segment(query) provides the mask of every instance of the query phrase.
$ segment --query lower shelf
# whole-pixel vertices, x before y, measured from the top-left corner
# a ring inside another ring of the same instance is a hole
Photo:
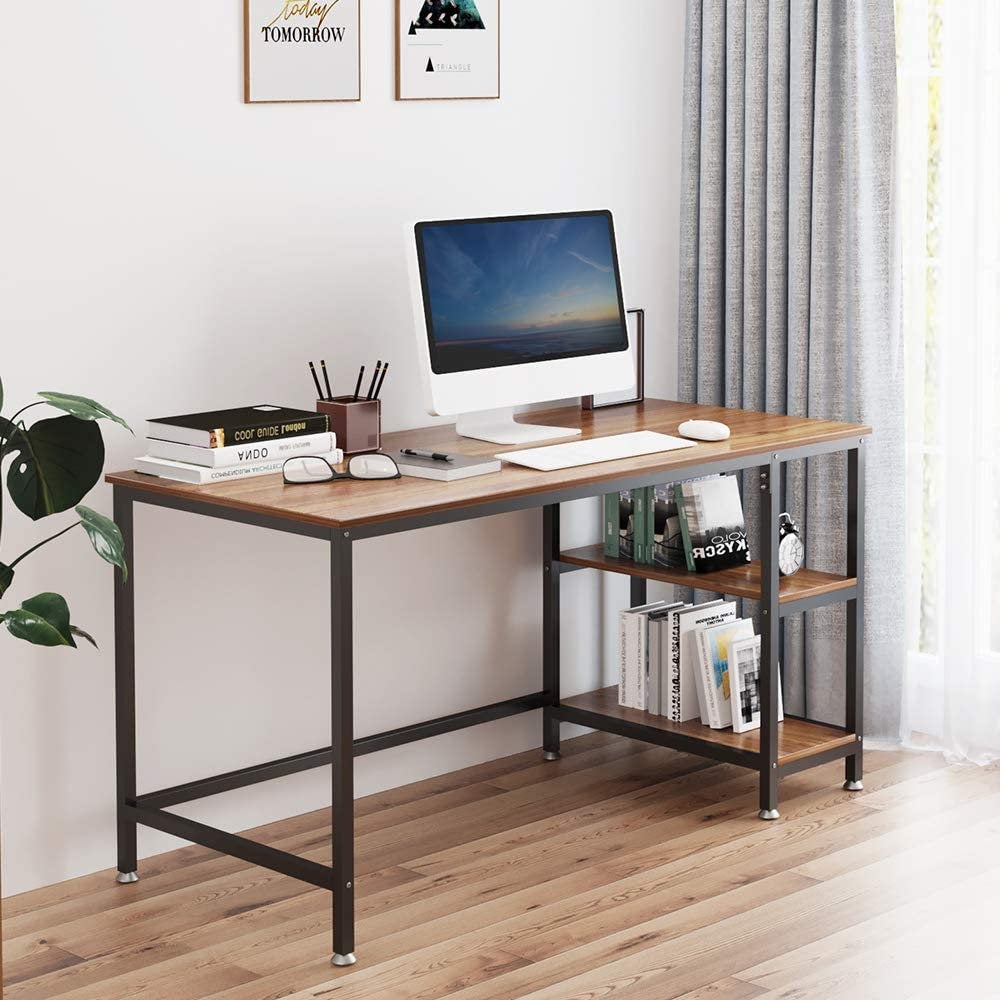
[[[655,742],[676,745],[679,749],[720,759],[742,763],[760,752],[760,732],[734,733],[731,729],[713,730],[696,720],[678,723],[634,709],[618,705],[618,687],[612,686],[565,699],[560,706],[568,710],[566,721],[581,721],[572,717],[575,710],[605,719],[612,723],[624,723],[625,727],[648,732],[629,734]],[[779,751],[777,763],[781,766],[853,745],[858,741],[854,734],[840,728],[800,719],[788,718],[778,726]],[[623,732],[623,726],[612,726],[614,731]],[[603,729],[592,719],[589,723]]]

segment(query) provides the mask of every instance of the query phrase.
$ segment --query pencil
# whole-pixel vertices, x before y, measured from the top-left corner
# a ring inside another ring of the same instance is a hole
[[[360,369],[354,394],[354,400],[358,401],[365,369],[363,364]]]
[[[366,397],[367,400],[372,400],[376,382],[383,364],[380,359],[377,362],[372,378],[371,384]]]
[[[315,368],[314,364],[310,359],[308,365],[312,375],[316,389],[317,395],[317,399],[321,400],[325,399]]]
[[[375,400],[379,398],[383,382],[384,382],[389,365],[387,361],[382,369],[381,377],[379,379],[374,395]]]
[[[326,389],[326,397],[327,401],[332,401],[332,392],[325,359],[321,359],[321,366]]]

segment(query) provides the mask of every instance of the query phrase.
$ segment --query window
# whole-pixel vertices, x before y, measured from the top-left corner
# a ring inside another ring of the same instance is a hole
[[[907,463],[907,677],[904,707],[904,738],[936,745],[979,760],[1000,756],[1000,349],[1000,19],[1000,4],[990,0],[897,0],[898,134],[904,342],[906,351]]]

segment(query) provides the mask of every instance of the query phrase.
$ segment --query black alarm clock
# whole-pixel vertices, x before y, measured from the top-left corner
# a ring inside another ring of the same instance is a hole
[[[785,512],[779,516],[778,568],[781,575],[786,576],[794,575],[804,564],[804,546],[799,529],[789,514]]]

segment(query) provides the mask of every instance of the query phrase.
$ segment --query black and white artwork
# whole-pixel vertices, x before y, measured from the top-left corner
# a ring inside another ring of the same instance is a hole
[[[454,99],[497,99],[500,95],[500,0],[397,0],[397,100]]]

